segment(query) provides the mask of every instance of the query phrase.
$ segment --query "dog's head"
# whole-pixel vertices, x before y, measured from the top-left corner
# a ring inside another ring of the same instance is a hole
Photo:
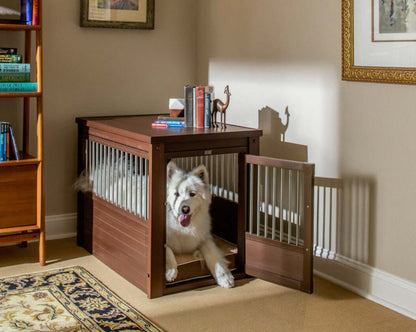
[[[203,165],[198,166],[188,173],[181,169],[173,162],[169,162],[167,169],[167,204],[174,216],[183,227],[187,227],[191,223],[192,217],[197,215],[202,209],[207,214],[211,200],[211,196],[209,190],[209,182],[208,173],[206,167]]]

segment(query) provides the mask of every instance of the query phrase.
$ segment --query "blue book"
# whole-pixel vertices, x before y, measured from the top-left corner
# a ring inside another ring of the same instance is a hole
[[[185,126],[185,124],[167,124],[168,127],[177,128],[184,128]]]
[[[1,122],[1,126],[0,141],[0,161],[4,161],[6,160],[4,151],[5,149],[5,142],[4,127],[5,127],[3,122]]]
[[[204,128],[210,128],[211,126],[211,93],[209,92],[205,92],[204,97]]]
[[[155,123],[165,124],[174,125],[174,124],[179,125],[185,124],[185,122],[184,121],[168,120],[156,120]]]
[[[11,125],[9,125],[9,130],[11,145],[15,158],[15,160],[20,160],[20,157],[15,138],[13,130]]]
[[[24,24],[28,25],[32,25],[32,20],[33,6],[32,0],[21,0],[21,12],[20,21]]]
[[[0,63],[0,73],[30,73],[30,63]]]
[[[7,83],[0,83],[0,92],[36,92],[37,90],[37,83],[35,82],[9,82]]]

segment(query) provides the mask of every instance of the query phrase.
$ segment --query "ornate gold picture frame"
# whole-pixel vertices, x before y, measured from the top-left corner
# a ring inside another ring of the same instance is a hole
[[[389,83],[406,84],[416,84],[416,57],[412,56],[416,53],[416,41],[396,41],[374,42],[372,37],[373,33],[372,29],[374,16],[373,11],[378,9],[376,1],[380,0],[367,1],[357,0],[342,0],[342,80]]]
[[[81,0],[81,8],[80,23],[82,27],[120,28],[127,29],[154,29],[154,0]]]

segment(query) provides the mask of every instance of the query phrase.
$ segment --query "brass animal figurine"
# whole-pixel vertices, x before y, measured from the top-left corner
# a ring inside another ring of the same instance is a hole
[[[221,128],[226,128],[226,110],[228,107],[230,100],[231,93],[229,91],[229,87],[228,84],[225,88],[224,93],[226,96],[226,102],[224,103],[219,99],[215,99],[213,102],[213,109],[211,115],[211,121],[213,128],[221,126]],[[221,113],[220,114],[220,125],[218,125],[217,118],[217,112]]]

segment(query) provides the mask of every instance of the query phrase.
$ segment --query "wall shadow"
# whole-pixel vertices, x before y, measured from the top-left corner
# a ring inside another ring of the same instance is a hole
[[[266,106],[258,111],[258,115],[259,129],[263,129],[263,135],[260,139],[260,154],[263,156],[304,162],[308,162],[308,157],[307,146],[288,142],[285,139],[285,135],[288,129],[290,121],[290,115],[288,107],[285,108],[284,116],[281,117],[277,111],[268,106]],[[283,121],[282,117],[286,118]]]
[[[375,220],[376,183],[374,178],[366,176],[352,175],[345,175],[340,179],[332,178],[315,177],[315,186],[314,195],[315,199],[314,214],[314,253],[316,257],[328,258],[331,259],[337,258],[353,260],[353,261],[372,265],[374,262],[374,256]]]

